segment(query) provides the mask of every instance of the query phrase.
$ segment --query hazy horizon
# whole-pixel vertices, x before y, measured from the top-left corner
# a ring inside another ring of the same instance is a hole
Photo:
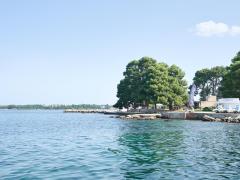
[[[172,0],[163,2],[155,0],[149,1],[138,0],[115,2],[109,0],[97,1],[81,1],[73,0],[69,1],[57,0],[48,1],[46,0],[38,1],[22,0],[24,1],[11,0],[0,3],[0,19],[1,25],[0,34],[0,74],[2,86],[0,96],[0,104],[114,104],[116,100],[117,85],[122,78],[122,74],[128,62],[135,59],[139,59],[144,56],[148,56],[171,65],[176,64],[185,71],[187,80],[190,84],[196,70],[203,68],[208,68],[219,65],[225,66],[230,64],[231,60],[240,49],[240,15],[238,11],[240,4],[238,0],[224,1],[220,2],[216,0],[209,1],[205,0],[199,1],[184,1]]]

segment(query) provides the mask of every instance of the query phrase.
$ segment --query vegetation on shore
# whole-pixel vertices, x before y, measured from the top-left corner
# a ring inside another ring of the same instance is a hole
[[[182,69],[175,65],[170,66],[165,63],[156,61],[156,60],[149,57],[144,57],[140,59],[131,61],[127,66],[124,74],[123,72],[124,77],[117,86],[117,94],[118,100],[114,107],[121,108],[127,108],[131,106],[135,108],[140,106],[148,108],[152,104],[155,108],[158,103],[168,107],[171,110],[178,108],[187,104],[188,95],[187,90],[188,85],[184,78],[185,74]],[[197,88],[196,95],[199,94],[201,100],[206,100],[206,96],[213,95],[217,96],[220,98],[240,98],[240,52],[238,52],[236,56],[232,59],[232,63],[228,67],[218,66],[210,68],[206,68],[196,71],[193,81]],[[70,105],[47,105],[35,104],[33,105],[0,105],[0,109],[44,109],[48,110],[67,109],[108,109],[113,106],[107,105],[86,104]]]
[[[184,80],[185,72],[176,65],[168,66],[167,64],[158,62],[154,59],[147,57],[140,58],[142,59],[132,61],[127,65],[124,74],[123,72],[124,77],[117,86],[117,94],[118,100],[114,107],[121,108],[127,108],[131,106],[135,108],[140,106],[148,108],[152,104],[156,109],[156,104],[161,104],[168,107],[171,110],[187,104],[188,95],[187,92],[188,83]],[[199,95],[201,100],[206,100],[207,96],[212,95],[217,96],[220,98],[240,98],[240,52],[238,52],[236,56],[232,59],[232,63],[229,67],[218,66],[210,68],[206,68],[196,71],[193,81],[197,88],[195,95]]]
[[[227,72],[223,79],[222,84],[221,83],[222,87],[220,89],[223,97],[235,97],[240,98],[240,52],[238,52],[236,56],[232,59],[232,62],[230,66],[228,67],[227,68]]]
[[[210,69],[206,68],[199,70],[195,73],[195,78],[194,76],[193,81],[196,86],[199,93],[200,99],[201,100],[206,100],[207,96],[212,95],[216,96],[219,95],[219,87],[223,78],[226,74],[226,68],[222,66],[217,66]]]
[[[113,106],[107,105],[109,104],[105,105],[87,104],[82,104],[74,105],[76,104],[68,105],[60,105],[62,104],[56,105],[47,105],[36,104],[32,105],[2,105],[1,104],[0,109],[11,109],[28,110],[35,109],[52,110],[70,109],[108,109],[112,107]]]
[[[162,104],[167,106],[171,109],[181,106],[185,104],[187,100],[187,83],[184,79],[185,73],[179,67],[175,65],[169,66],[167,64],[158,62],[154,59],[147,57],[143,57],[142,59],[136,60],[131,61],[126,67],[124,74],[123,72],[124,77],[118,85],[117,97],[120,98],[114,106],[120,108],[124,107],[126,108],[130,106],[136,107],[141,106],[148,108],[150,104],[153,104],[156,109],[156,104]]]
[[[214,67],[210,69],[206,68],[200,70],[195,73],[195,77],[193,79],[194,82],[197,87],[198,91],[196,94],[199,94],[200,98],[200,100],[206,100],[206,96],[212,95],[216,96],[220,98],[240,98],[240,52],[238,52],[236,56],[232,59],[232,61],[231,65],[227,67],[219,66]]]

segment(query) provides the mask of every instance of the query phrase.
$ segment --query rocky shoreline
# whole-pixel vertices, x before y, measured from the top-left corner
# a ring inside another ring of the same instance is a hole
[[[166,119],[171,120],[169,119],[188,120],[199,120],[213,122],[219,122],[236,123],[240,123],[240,115],[235,113],[224,113],[204,112],[185,112],[169,111],[153,113],[153,112],[146,113],[132,112],[124,112],[112,110],[100,109],[87,109],[89,110],[83,109],[67,109],[63,112],[68,113],[100,113],[108,115],[113,115],[109,117],[116,118],[127,120],[149,120],[162,119]]]
[[[232,116],[221,118],[216,118],[206,115],[203,117],[203,121],[207,121],[210,122],[208,121],[213,122],[220,122],[235,123],[240,123],[240,115],[236,117],[230,117]]]
[[[132,120],[130,119],[137,120],[150,120],[161,119],[162,117],[162,115],[160,114],[134,114],[132,115],[124,115],[112,116],[112,117],[121,119]]]
[[[133,114],[131,115],[127,114],[129,115],[124,115],[110,116],[113,118],[117,118],[125,120],[149,120],[166,119],[173,119],[175,118],[170,118],[165,116],[161,114]],[[211,122],[219,122],[236,123],[240,123],[240,115],[235,117],[233,116],[228,116],[220,118],[219,117],[215,117],[208,115],[204,115],[203,118],[199,119],[199,120]]]
[[[113,112],[113,111],[106,109],[66,109],[65,108],[64,113],[100,113],[104,114],[105,113],[109,113]]]

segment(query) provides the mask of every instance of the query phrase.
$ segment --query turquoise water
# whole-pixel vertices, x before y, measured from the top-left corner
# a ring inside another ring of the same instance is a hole
[[[240,179],[240,124],[215,123],[196,121],[178,121],[180,120],[166,121],[161,120],[153,121],[130,121],[115,119],[99,114],[77,114],[63,113],[60,111],[28,111],[0,110],[0,179],[229,179]]]

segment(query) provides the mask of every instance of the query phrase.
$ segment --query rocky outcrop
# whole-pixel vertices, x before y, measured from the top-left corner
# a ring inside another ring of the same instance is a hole
[[[103,113],[101,114],[110,113],[115,113],[118,111],[115,111],[107,109],[66,109],[65,108],[64,113]]]
[[[161,114],[134,114],[130,115],[121,115],[114,117],[117,118],[129,120],[128,119],[130,120],[132,119],[139,120],[150,120],[159,119],[161,118]]]
[[[219,122],[236,123],[240,123],[240,115],[236,117],[230,117],[232,116],[221,118],[216,118],[206,115],[203,117],[203,121]]]

